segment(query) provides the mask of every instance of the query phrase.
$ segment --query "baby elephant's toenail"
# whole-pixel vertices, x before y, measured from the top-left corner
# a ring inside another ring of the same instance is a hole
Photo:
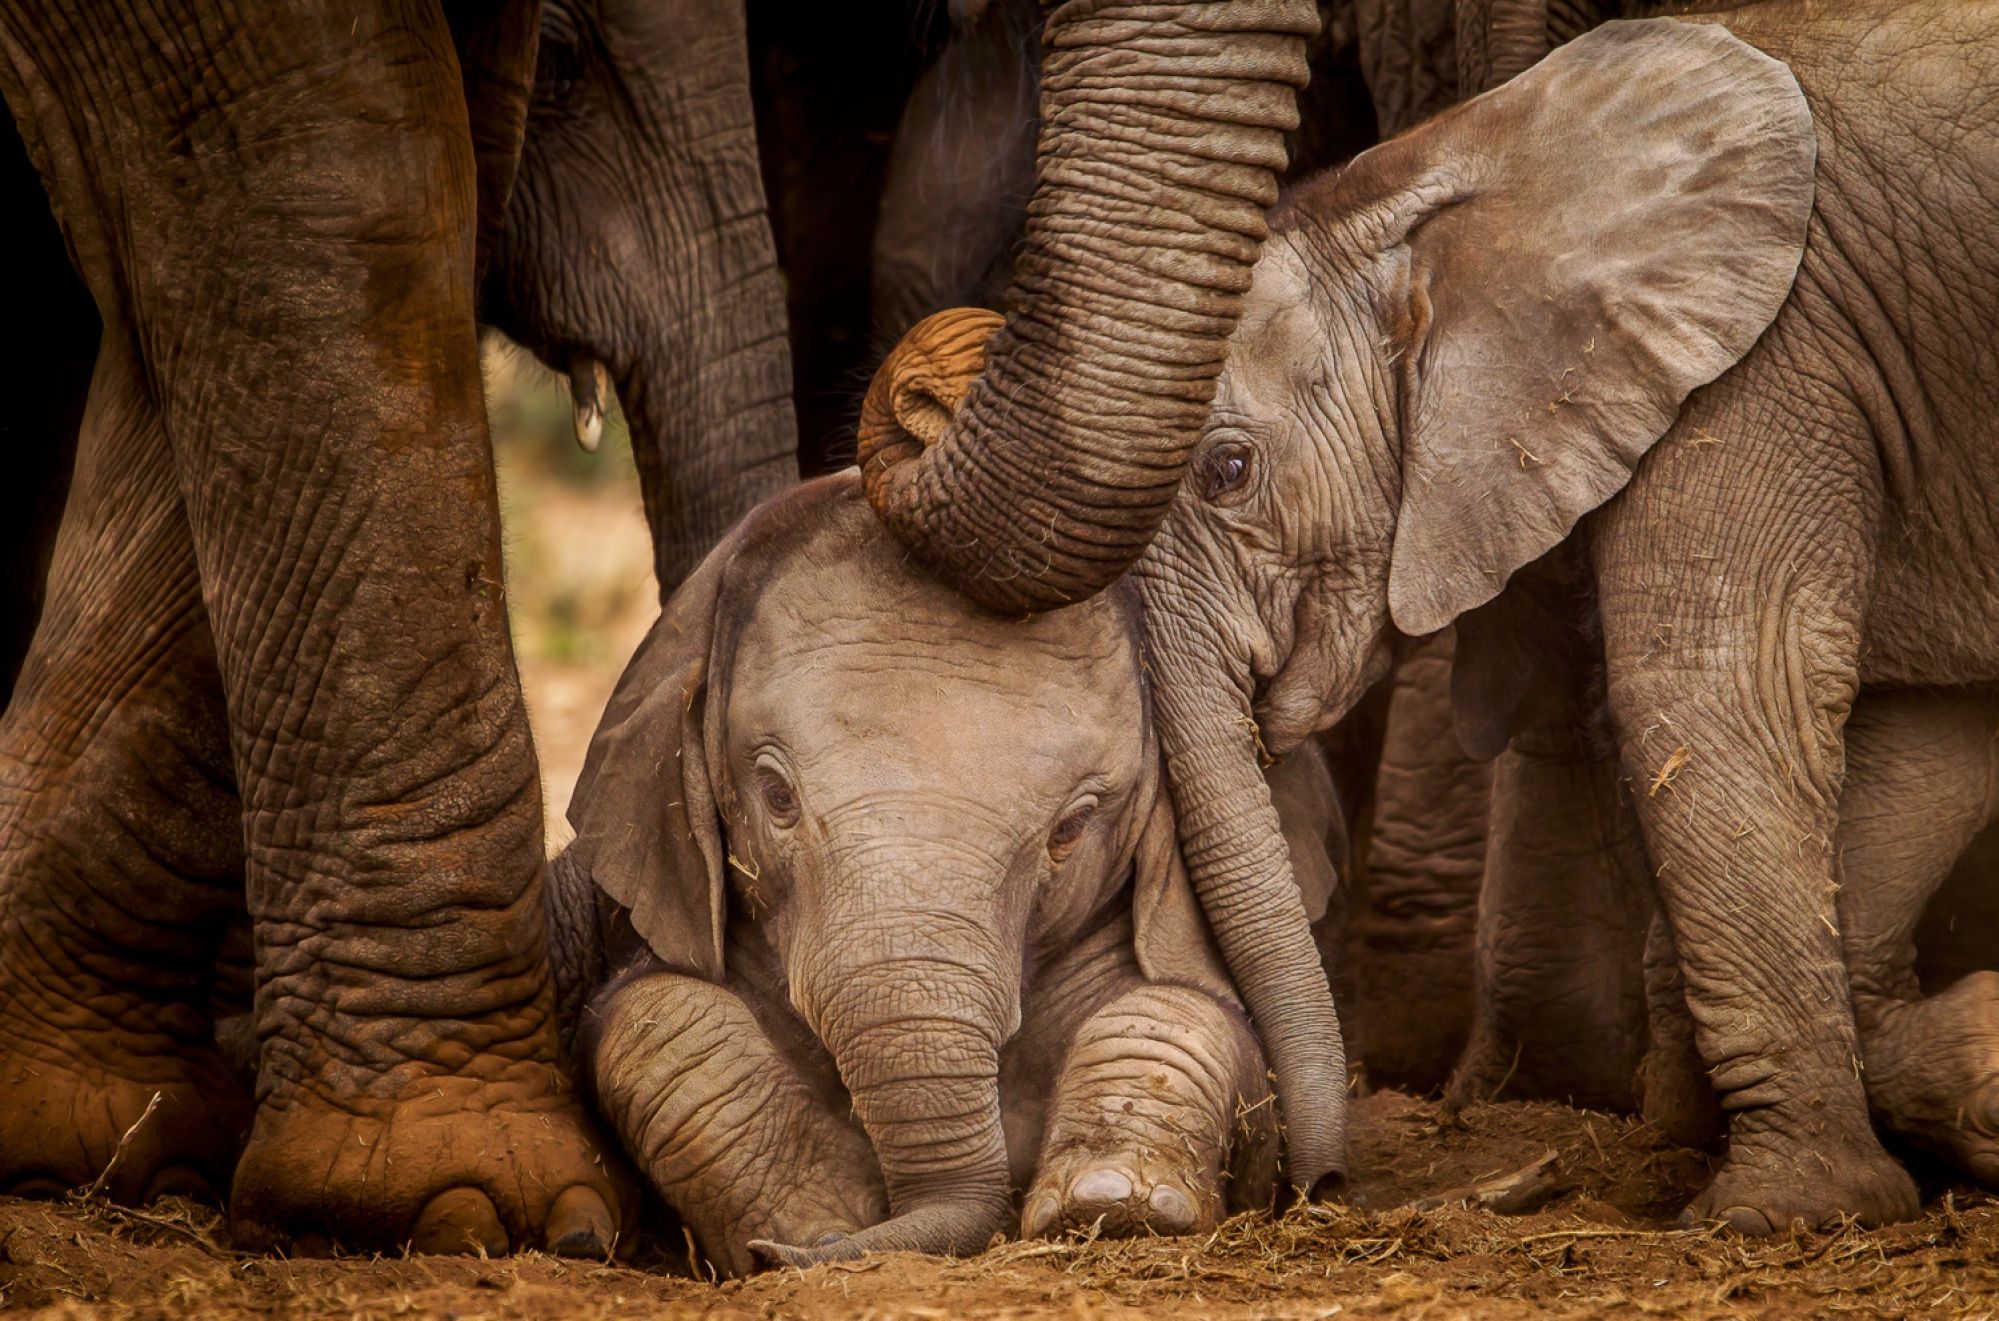
[[[1072,1196],[1079,1201],[1092,1204],[1119,1203],[1130,1198],[1133,1190],[1130,1179],[1120,1171],[1106,1167],[1085,1172],[1072,1187]]]

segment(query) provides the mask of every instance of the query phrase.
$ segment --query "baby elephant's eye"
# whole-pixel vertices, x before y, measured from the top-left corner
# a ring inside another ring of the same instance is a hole
[[[1096,811],[1096,803],[1087,802],[1072,809],[1056,823],[1049,837],[1048,854],[1053,861],[1060,863],[1067,857],[1081,837]]]
[[[788,827],[796,823],[799,815],[799,802],[794,788],[775,768],[764,766],[758,772],[759,792],[765,807],[777,825]]]
[[[1201,457],[1198,478],[1201,497],[1211,503],[1229,503],[1231,497],[1245,488],[1252,472],[1253,452],[1250,446],[1240,442],[1226,441],[1214,445]]]

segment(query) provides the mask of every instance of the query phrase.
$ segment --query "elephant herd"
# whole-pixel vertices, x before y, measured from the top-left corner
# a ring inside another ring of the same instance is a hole
[[[770,0],[284,0],[256,19],[206,0],[123,6],[0,3],[1,185],[19,225],[9,483],[0,516],[0,1192],[225,1199],[238,1243],[605,1253],[632,1227],[643,1186],[726,1272],[901,1249],[967,1253],[1008,1232],[1195,1232],[1233,1211],[1340,1192],[1355,1081],[1626,1108],[1722,1159],[1686,1215],[1749,1232],[1913,1215],[1917,1188],[1883,1137],[1999,1186],[1999,972],[1989,971],[1999,774],[1999,102],[1999,0],[1622,4],[1617,0],[980,0],[835,8]],[[605,711],[553,859],[513,653],[476,340],[496,326],[568,377],[586,445],[615,397],[630,422],[664,608]]]

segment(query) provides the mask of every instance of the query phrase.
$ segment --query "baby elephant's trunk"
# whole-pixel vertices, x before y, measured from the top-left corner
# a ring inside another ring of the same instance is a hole
[[[1012,1215],[1008,1163],[999,1102],[998,1057],[1010,996],[957,960],[904,956],[857,969],[833,968],[801,988],[801,1005],[831,1051],[880,1163],[892,1214],[886,1221],[836,1241],[814,1245],[754,1244],[767,1259],[801,1267],[876,1251],[906,1250],[945,1255],[974,1254],[1007,1229]]]

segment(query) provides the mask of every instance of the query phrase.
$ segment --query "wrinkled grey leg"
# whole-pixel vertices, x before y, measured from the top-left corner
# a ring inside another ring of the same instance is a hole
[[[1871,1106],[1880,1125],[1940,1152],[1982,1183],[1999,1186],[1999,973],[1976,971],[1925,1000],[1915,978],[1915,931],[1926,905],[1999,803],[1999,751],[1993,737],[1999,703],[1944,692],[1864,694],[1847,726],[1848,772],[1841,807],[1842,870],[1839,911]]]
[[[589,1065],[600,1109],[634,1162],[681,1217],[709,1259],[725,1274],[743,1275],[757,1268],[748,1244],[755,1238],[810,1245],[831,1234],[848,1234],[886,1218],[888,1209],[876,1157],[860,1127],[849,1118],[829,1061],[800,1060],[773,1042],[744,998],[726,986],[659,971],[614,984],[593,1004],[594,1042]]]

